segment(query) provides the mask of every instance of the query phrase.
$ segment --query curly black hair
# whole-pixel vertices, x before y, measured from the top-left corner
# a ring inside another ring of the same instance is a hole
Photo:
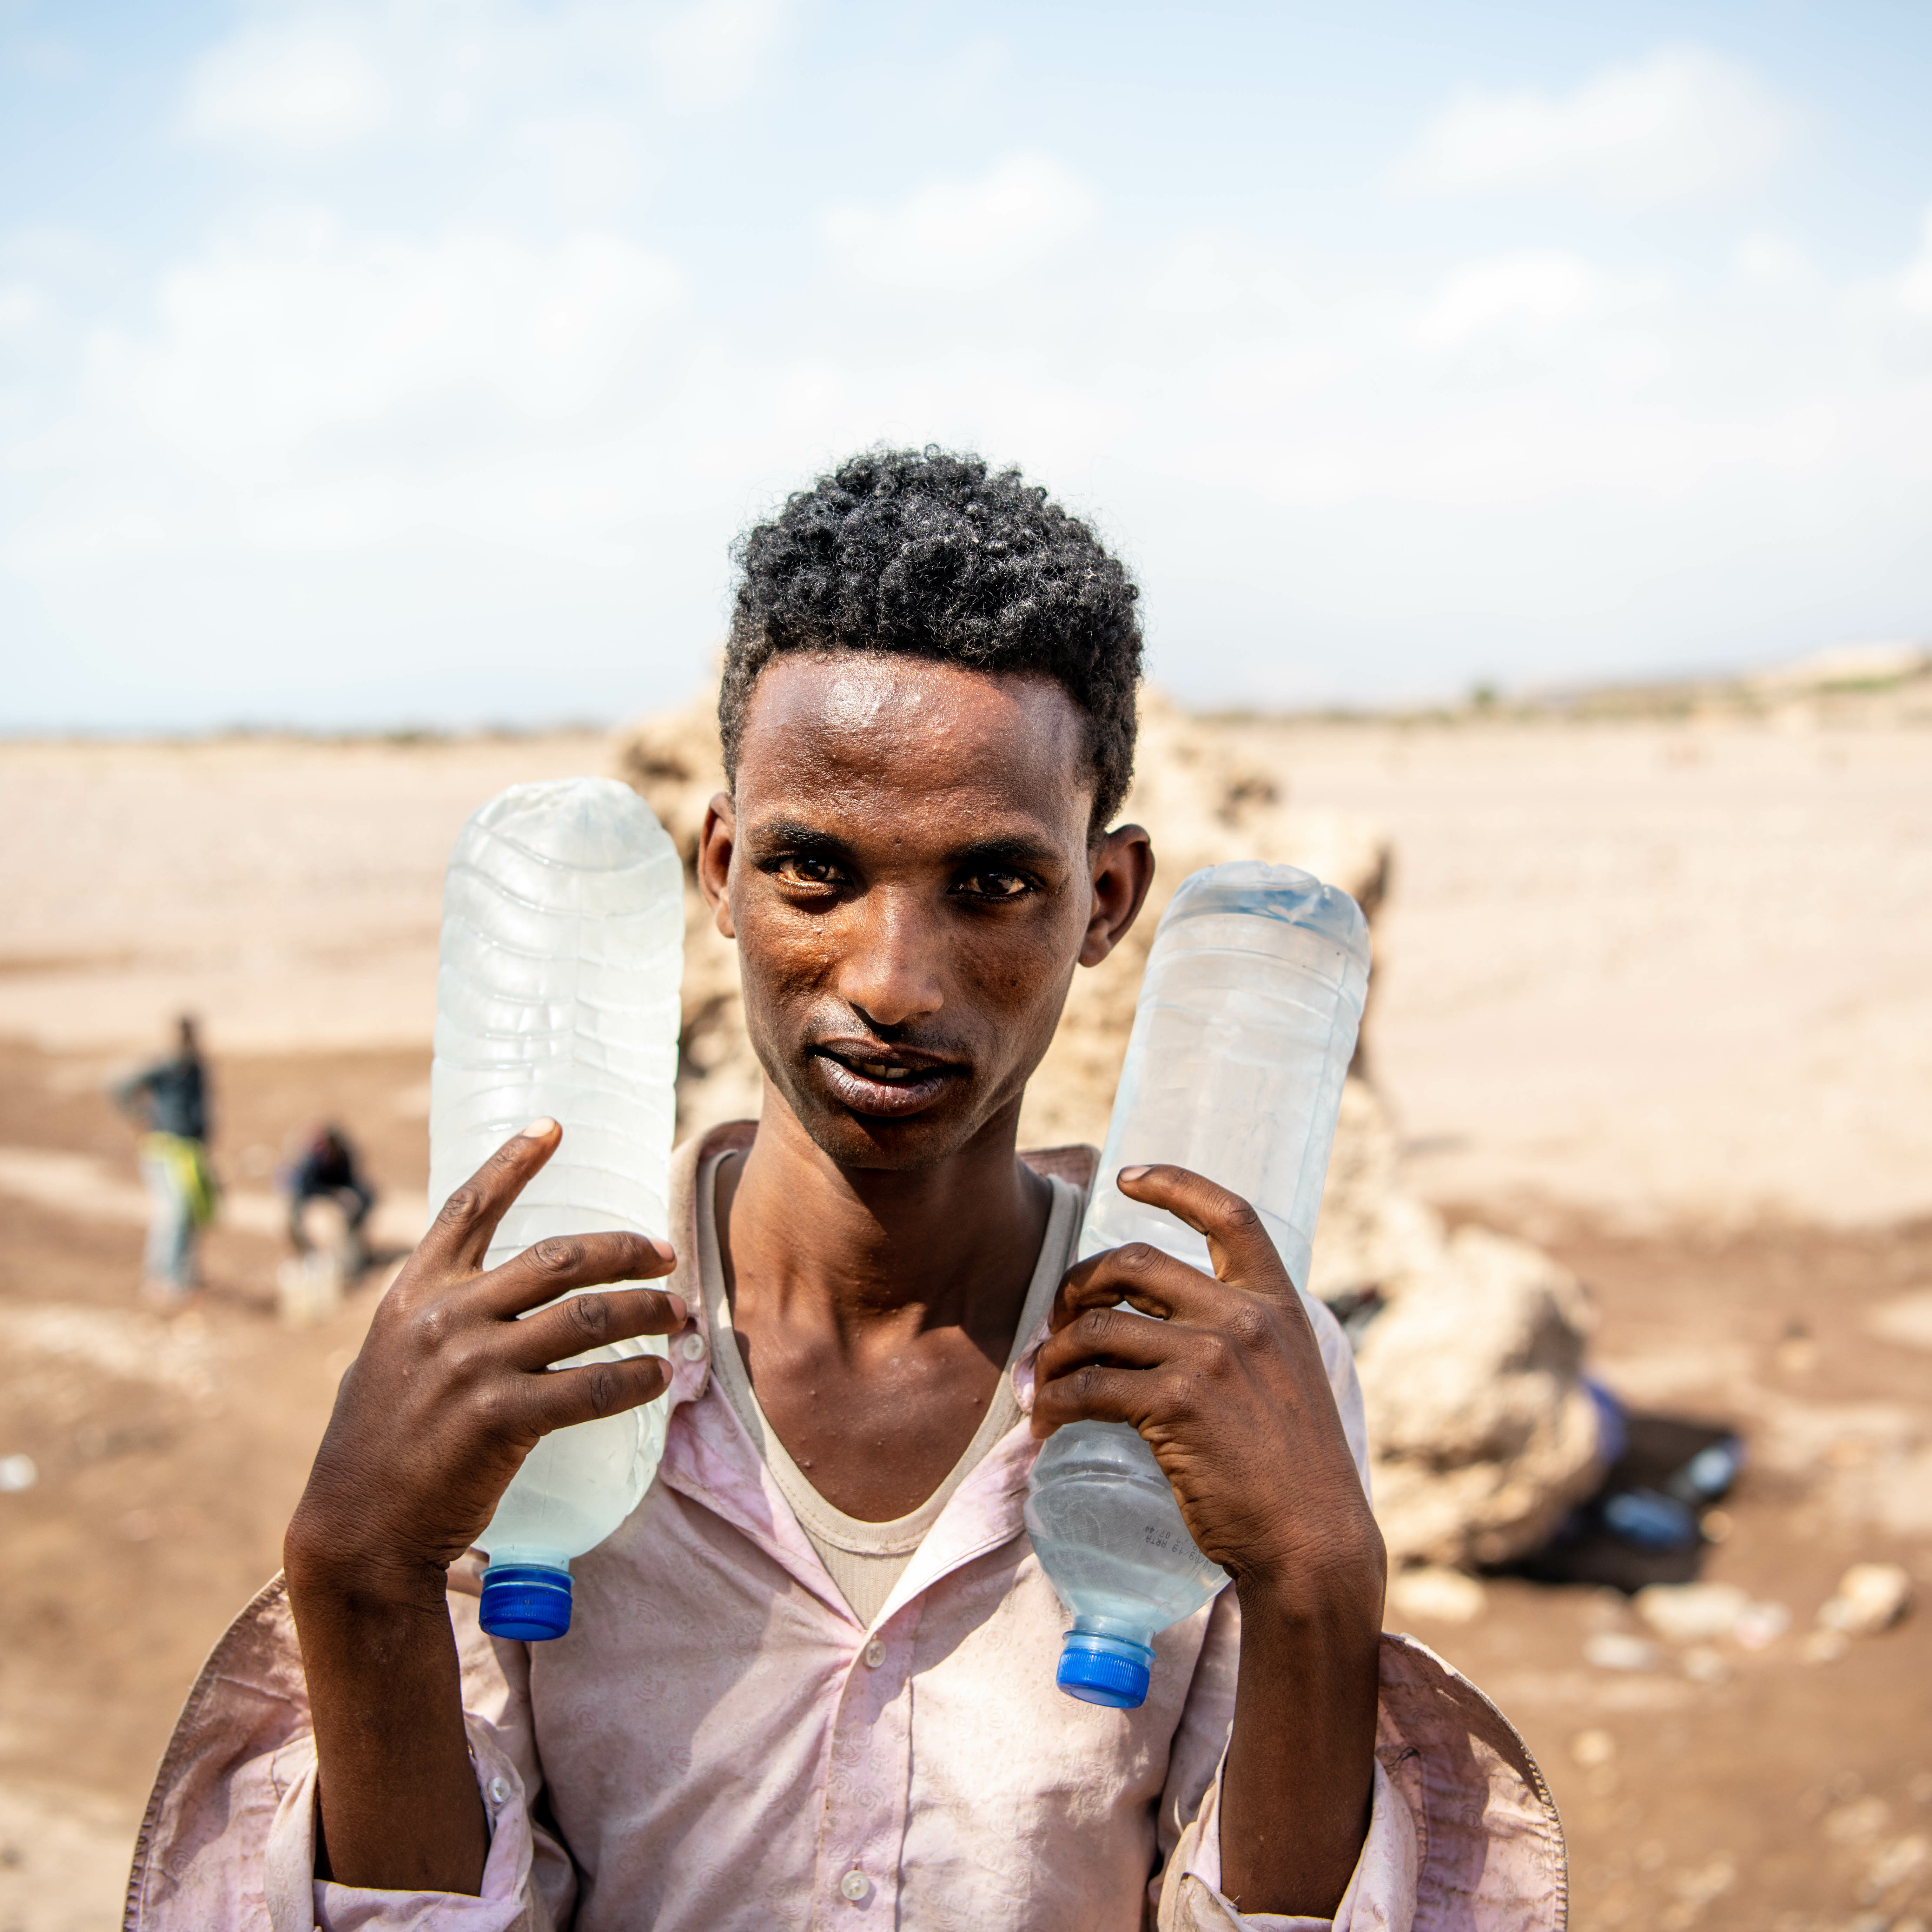
[[[741,571],[718,705],[726,770],[734,784],[748,700],[760,673],[775,657],[792,650],[854,650],[922,656],[989,672],[1033,672],[1056,680],[1084,715],[1096,788],[1090,824],[1096,836],[1119,808],[1132,777],[1142,646],[1135,584],[1089,529],[1012,469],[991,473],[984,459],[929,446],[922,450],[877,448],[850,458],[737,540],[731,555]]]

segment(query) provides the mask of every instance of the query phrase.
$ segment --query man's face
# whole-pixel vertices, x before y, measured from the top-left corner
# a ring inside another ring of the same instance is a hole
[[[1089,850],[1093,784],[1080,712],[1058,683],[1038,677],[987,674],[894,655],[781,656],[764,671],[752,692],[732,798],[713,802],[699,870],[722,929],[739,942],[748,1033],[767,1074],[817,1144],[842,1165],[915,1169],[943,1160],[1017,1108],[1025,1082],[1050,1042],[1076,963],[1098,963],[1131,922],[1152,873],[1144,833],[1126,827]]]

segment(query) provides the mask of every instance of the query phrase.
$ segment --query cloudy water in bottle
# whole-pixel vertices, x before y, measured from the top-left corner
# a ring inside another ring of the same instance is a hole
[[[616,781],[585,778],[514,786],[479,809],[459,836],[446,874],[432,1078],[430,1200],[440,1203],[531,1120],[549,1115],[564,1129],[560,1149],[503,1216],[484,1262],[494,1268],[544,1238],[620,1230],[666,1237],[682,959],[684,875],[673,844],[641,799]],[[668,1415],[663,1400],[553,1432],[538,1442],[511,1483],[478,1543],[488,1556],[481,1621],[492,1634],[528,1640],[560,1636],[571,1622],[570,1562],[609,1536],[644,1498],[662,1454]],[[668,1351],[664,1337],[636,1337],[583,1353],[558,1367]]]
[[[1114,1110],[1079,1243],[1080,1258],[1138,1240],[1211,1274],[1206,1238],[1165,1211],[1127,1198],[1115,1183],[1123,1166],[1166,1164],[1187,1168],[1241,1196],[1257,1210],[1298,1291],[1305,1294],[1316,1221],[1366,990],[1370,950],[1366,920],[1348,896],[1294,868],[1242,861],[1199,871],[1182,882],[1161,920],[1148,958]],[[1069,1695],[1116,1708],[1138,1708],[1147,1696],[1156,1634],[1194,1613],[1228,1579],[1193,1544],[1167,1480],[1138,1431],[1126,1425],[1087,1420],[1061,1428],[1042,1446],[1033,1469],[1025,1517],[1036,1555],[1071,1616],[1056,1681]]]

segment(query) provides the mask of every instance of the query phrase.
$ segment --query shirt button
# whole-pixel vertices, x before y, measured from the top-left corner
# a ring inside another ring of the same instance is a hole
[[[855,1904],[862,1901],[869,1894],[872,1888],[869,1881],[861,1871],[855,1869],[848,1872],[841,1881],[840,1890],[845,1899]]]
[[[678,1344],[679,1352],[686,1360],[694,1362],[701,1360],[706,1354],[706,1344],[704,1336],[694,1331],[682,1336]]]
[[[868,1644],[863,1653],[863,1660],[868,1668],[877,1670],[883,1665],[886,1658],[886,1647],[882,1641],[875,1638]]]
[[[507,1780],[500,1774],[491,1778],[488,1788],[488,1796],[492,1804],[500,1807],[508,1801],[511,1796],[511,1787]]]

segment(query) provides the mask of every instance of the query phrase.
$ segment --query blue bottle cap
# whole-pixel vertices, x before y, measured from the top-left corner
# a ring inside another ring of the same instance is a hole
[[[482,1628],[490,1635],[510,1640],[531,1641],[554,1639],[567,1633],[572,1620],[572,1581],[568,1569],[544,1564],[492,1565],[487,1568],[483,1579],[480,1618]]]
[[[1118,1709],[1138,1708],[1144,1703],[1150,1682],[1151,1647],[1133,1640],[1077,1630],[1066,1632],[1056,1676],[1057,1686],[1070,1696],[1093,1704]]]

